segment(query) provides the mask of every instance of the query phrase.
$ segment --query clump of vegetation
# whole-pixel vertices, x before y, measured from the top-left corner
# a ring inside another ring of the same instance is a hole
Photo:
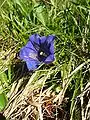
[[[88,0],[30,0],[0,0],[0,112],[1,110],[0,117],[3,116],[10,120],[43,120],[43,119],[48,120],[89,120],[90,118],[90,76],[89,78],[90,70],[90,39],[89,41],[90,35],[90,1]],[[21,48],[26,45],[27,42],[30,35],[34,34],[35,32],[41,36],[47,36],[52,34],[56,36],[54,44],[55,52],[55,61],[51,64],[45,65],[47,64],[42,64],[37,70],[33,71],[28,71],[27,67],[25,62],[20,60],[18,54]]]

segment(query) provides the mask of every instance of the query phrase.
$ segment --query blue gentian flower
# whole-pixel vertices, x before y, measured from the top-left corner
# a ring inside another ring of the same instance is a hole
[[[41,38],[38,34],[34,34],[30,36],[29,40],[26,45],[22,48],[21,49],[19,55],[20,59],[25,61],[27,65],[27,67],[29,70],[33,70],[37,69],[40,64],[43,63],[49,64],[49,63],[53,62],[55,58],[54,57],[54,41],[55,37],[54,35],[50,35],[46,37],[47,36],[42,36]]]

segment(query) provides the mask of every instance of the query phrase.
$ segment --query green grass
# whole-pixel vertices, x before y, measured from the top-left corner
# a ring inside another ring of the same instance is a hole
[[[58,114],[58,115],[54,117],[62,116],[64,120],[63,111],[67,118],[71,120],[79,120],[84,119],[88,120],[90,117],[88,111],[89,98],[85,88],[89,89],[90,87],[85,86],[90,83],[90,76],[89,78],[90,70],[90,39],[90,4],[89,0],[5,0],[1,0],[0,3],[0,111],[4,111],[5,116],[11,120],[12,117],[16,120],[22,118],[18,118],[19,115],[27,120],[30,114],[31,119],[33,120],[32,116],[37,120],[40,118],[45,117],[42,109],[46,110],[44,104],[47,99],[55,108]],[[30,35],[34,34],[32,33],[37,33],[41,35],[46,35],[53,34],[56,36],[55,43],[55,61],[50,65],[43,65],[39,67],[39,69],[33,72],[28,72],[24,63],[20,61],[16,54],[19,52],[20,48],[26,44]],[[27,100],[28,96],[30,99],[29,105],[33,106],[28,114],[29,108],[23,106],[22,101],[24,101],[23,96]],[[18,107],[22,115],[18,114]],[[22,107],[23,113],[20,109]],[[20,103],[21,102],[21,107],[19,103]],[[17,116],[14,114],[17,113]],[[48,116],[48,114],[45,115]]]

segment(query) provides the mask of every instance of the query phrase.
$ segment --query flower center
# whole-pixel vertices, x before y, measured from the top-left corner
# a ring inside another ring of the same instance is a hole
[[[41,51],[40,54],[40,56],[46,57],[48,56],[44,53],[46,52]]]

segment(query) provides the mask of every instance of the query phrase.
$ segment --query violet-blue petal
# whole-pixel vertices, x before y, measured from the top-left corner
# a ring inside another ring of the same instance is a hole
[[[26,61],[26,64],[29,71],[32,70],[33,70],[37,69],[40,63],[39,61],[33,60],[30,60]]]
[[[30,36],[29,39],[32,43],[37,43],[39,46],[40,42],[40,36],[38,34],[34,34]]]
[[[47,40],[48,44],[49,44],[54,41],[55,37],[54,35],[49,35],[48,37],[47,35]]]
[[[36,52],[29,48],[25,47],[23,47],[20,51],[19,55],[20,59],[26,61],[30,59],[37,59],[37,52]]]
[[[46,43],[44,42],[48,39],[47,38],[46,36],[42,36],[41,38],[40,36],[40,44]]]
[[[48,64],[54,61],[55,60],[54,55],[55,54],[53,54],[49,55],[45,60],[44,63]]]
[[[21,48],[21,49],[19,53],[19,56],[21,60],[28,60],[29,56],[28,58],[28,51],[26,47],[25,47]]]
[[[26,47],[33,50],[33,51],[37,52],[35,48],[31,42],[32,41],[28,41],[26,45],[24,46]]]

